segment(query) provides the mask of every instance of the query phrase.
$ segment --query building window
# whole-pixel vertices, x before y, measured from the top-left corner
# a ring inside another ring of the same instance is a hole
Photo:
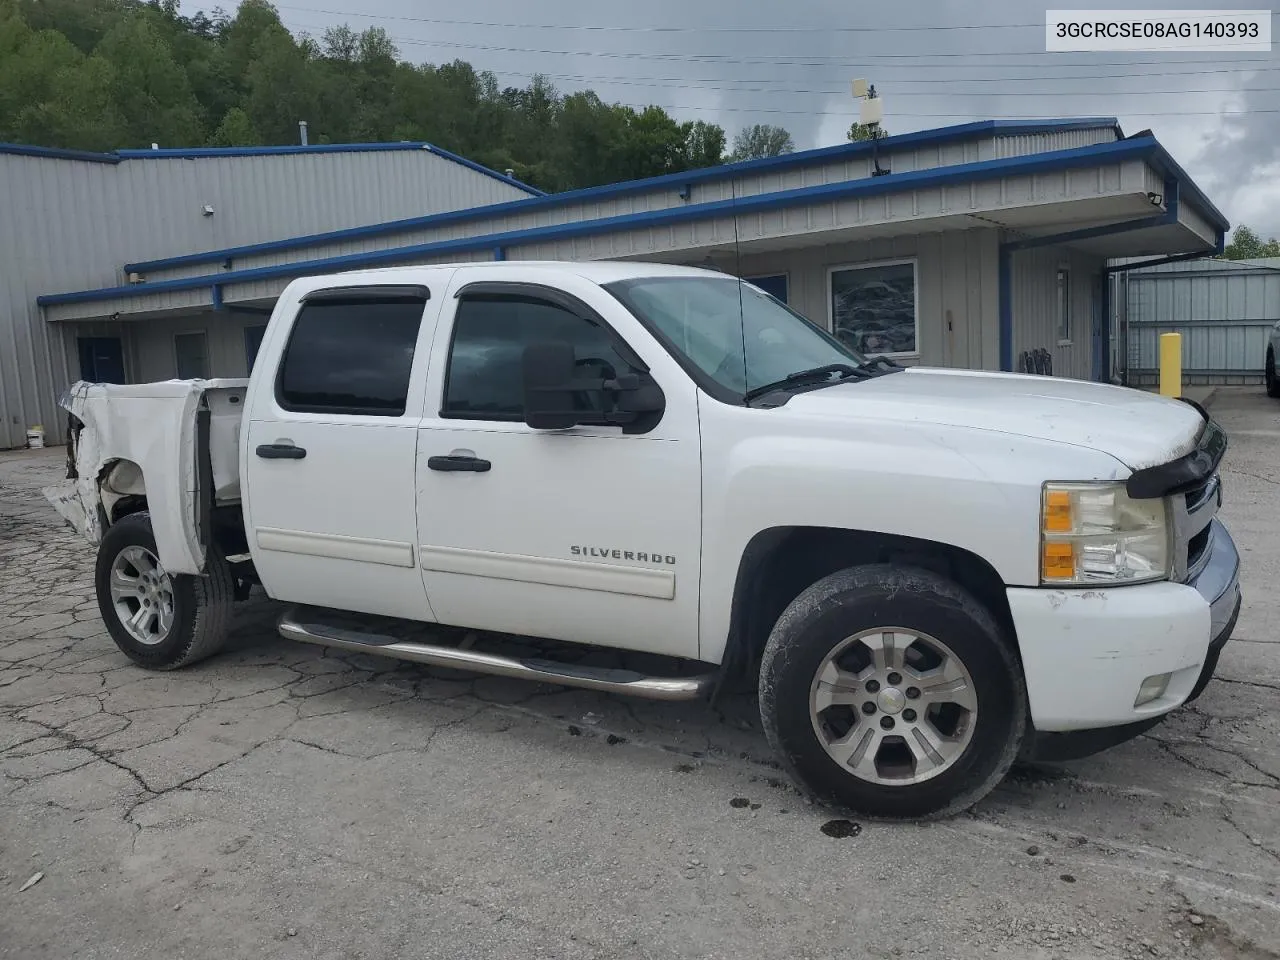
[[[1067,268],[1058,268],[1057,273],[1056,299],[1057,321],[1057,336],[1059,345],[1066,345],[1071,343],[1070,306],[1070,276]]]
[[[747,281],[784,304],[788,302],[789,287],[787,274],[747,277]]]
[[[910,355],[919,353],[916,265],[914,259],[832,268],[829,272],[831,328],[836,337],[860,352],[871,355]]]
[[[204,332],[176,334],[174,338],[176,361],[177,378],[181,380],[208,378],[207,338]]]
[[[398,417],[406,412],[411,373],[425,302],[421,297],[354,297],[306,302],[297,316],[281,362],[277,385],[277,399],[281,407],[292,412]]]
[[[265,333],[266,325],[257,325],[244,328],[244,337],[246,356],[246,370],[251,373]]]
[[[441,413],[444,418],[520,421],[524,415],[522,360],[525,345],[539,341],[562,341],[573,345],[580,377],[609,379],[637,371],[618,353],[613,332],[596,323],[554,304],[516,295],[465,298],[458,304],[446,376],[444,407]],[[583,419],[583,424],[608,425],[608,421],[596,395],[585,391],[574,396],[575,409],[585,414],[598,412],[601,417]]]

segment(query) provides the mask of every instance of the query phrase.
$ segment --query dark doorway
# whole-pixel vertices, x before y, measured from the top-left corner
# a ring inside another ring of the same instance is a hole
[[[244,327],[244,335],[247,365],[247,371],[251,373],[266,329],[266,325]]]
[[[124,367],[122,340],[117,337],[78,337],[78,346],[80,369],[80,379],[91,382],[121,384],[126,382]]]

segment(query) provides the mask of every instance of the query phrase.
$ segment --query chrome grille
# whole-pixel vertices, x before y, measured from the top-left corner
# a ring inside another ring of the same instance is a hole
[[[1214,474],[1208,480],[1182,495],[1171,497],[1169,501],[1172,515],[1174,580],[1185,582],[1195,577],[1207,562],[1212,542],[1211,524],[1221,505],[1221,483],[1219,475]]]

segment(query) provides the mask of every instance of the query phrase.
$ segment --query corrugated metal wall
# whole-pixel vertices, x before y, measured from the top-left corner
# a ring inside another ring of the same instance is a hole
[[[1115,142],[1116,138],[1114,128],[1098,127],[994,137],[992,156],[999,158],[1026,155],[1042,152],[1077,148],[1103,143]]]
[[[61,342],[69,333],[43,320],[34,302],[37,295],[122,284],[121,265],[126,262],[273,239],[528,197],[524,191],[423,150],[299,154],[191,159],[145,158],[111,164],[0,154],[0,448],[22,445],[27,426],[42,422],[48,430],[57,418],[56,393],[77,375],[74,344]],[[156,309],[154,300],[139,298],[137,309]],[[214,207],[212,217],[201,214],[205,203]]]
[[[1128,330],[1125,348],[1129,381],[1136,384],[1156,382],[1158,367],[1158,337],[1162,332],[1182,333],[1184,372],[1190,382],[1215,383],[1260,383],[1265,356],[1267,330],[1280,319],[1280,269],[1269,261],[1235,261],[1208,258],[1130,271],[1116,284]]]
[[[1143,385],[1159,383],[1159,339],[1161,334],[1173,332],[1181,334],[1184,375],[1188,382],[1230,384],[1261,383],[1268,333],[1274,324],[1266,321],[1234,320],[1173,323],[1146,323],[1130,327],[1130,385]]]

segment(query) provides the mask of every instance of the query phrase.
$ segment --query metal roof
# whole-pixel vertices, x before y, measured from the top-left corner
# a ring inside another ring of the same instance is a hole
[[[123,149],[107,153],[63,149],[11,143],[0,143],[0,154],[13,154],[54,159],[113,164],[129,160],[194,159],[312,154],[424,150],[521,189],[535,197],[546,196],[545,192],[463,157],[424,141],[401,141],[384,143],[326,144],[247,147],[200,147],[144,149]]]

